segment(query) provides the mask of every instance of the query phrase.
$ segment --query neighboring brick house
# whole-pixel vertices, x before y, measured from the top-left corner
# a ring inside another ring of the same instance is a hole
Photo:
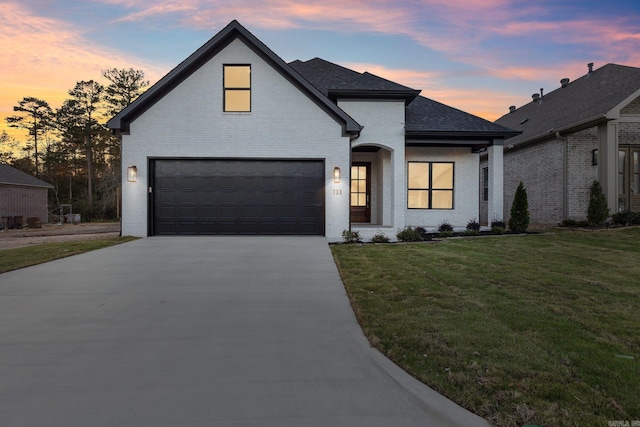
[[[53,188],[53,186],[41,180],[8,165],[0,163],[0,215],[3,227],[12,226],[18,226],[27,225],[28,218],[38,218],[38,222],[41,224],[48,222],[48,189]]]
[[[512,130],[420,96],[421,92],[367,73],[359,73],[318,58],[286,63],[235,20],[107,123],[110,128],[122,133],[123,199],[122,234],[141,236],[187,234],[289,234],[324,235],[328,241],[340,241],[343,230],[359,230],[366,240],[380,231],[392,239],[406,226],[436,227],[445,221],[460,228],[479,215],[479,152],[485,151],[492,166],[491,181],[487,191],[490,209],[500,216],[503,210],[502,157],[504,139],[517,134]]]
[[[505,140],[504,163],[504,219],[508,220],[510,207],[518,184],[521,180],[526,186],[532,223],[555,224],[567,219],[584,220],[587,212],[590,188],[593,180],[598,180],[602,186],[612,214],[624,210],[640,211],[640,68],[610,64],[593,71],[593,64],[589,64],[587,74],[572,82],[563,78],[560,87],[548,93],[534,94],[532,102],[517,109],[511,107],[510,112],[494,122],[523,133]],[[480,217],[490,220],[485,214]],[[481,211],[485,212],[481,200]]]

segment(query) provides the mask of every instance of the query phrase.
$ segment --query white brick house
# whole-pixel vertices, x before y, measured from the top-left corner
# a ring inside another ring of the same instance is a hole
[[[564,78],[559,88],[546,94],[534,94],[532,102],[509,112],[495,123],[520,131],[519,135],[506,140],[504,156],[504,216],[507,220],[518,182],[522,181],[527,189],[531,222],[541,224],[556,224],[566,219],[582,220],[586,218],[591,183],[595,180],[599,181],[605,193],[611,213],[625,210],[640,211],[640,68],[608,64],[595,71],[589,63],[589,73],[572,82]]]
[[[319,59],[286,63],[235,20],[110,121],[107,126],[122,133],[123,189],[122,234],[144,236],[163,234],[306,234],[325,235],[328,241],[340,241],[343,229],[360,230],[366,239],[379,231],[394,239],[397,232],[407,226],[436,227],[444,221],[463,228],[469,220],[479,217],[479,151],[488,150],[492,162],[501,167],[503,139],[517,132],[419,96],[420,92],[367,73],[359,73]],[[502,212],[502,171],[495,168],[488,192],[493,211]]]

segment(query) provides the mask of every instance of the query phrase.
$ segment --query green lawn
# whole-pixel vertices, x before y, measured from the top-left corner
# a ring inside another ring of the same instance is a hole
[[[521,426],[525,424],[548,426],[608,426],[608,421],[623,420],[631,422],[640,420],[640,227],[599,231],[565,231],[547,234],[459,239],[436,243],[373,245],[334,245],[332,250],[358,319],[371,342],[400,366],[428,385],[497,426]]]
[[[98,249],[130,241],[137,238],[127,236],[123,237],[66,242],[42,244],[13,249],[0,250],[0,273],[30,266]]]

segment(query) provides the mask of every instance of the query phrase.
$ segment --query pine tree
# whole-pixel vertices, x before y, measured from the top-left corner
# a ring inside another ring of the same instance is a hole
[[[28,130],[29,134],[33,139],[34,156],[35,166],[35,175],[41,176],[40,165],[40,158],[38,140],[38,136],[43,137],[49,129],[50,131],[53,112],[49,105],[46,101],[33,97],[24,97],[12,110],[23,114],[5,118],[9,126]]]
[[[610,210],[607,205],[607,201],[604,194],[601,186],[597,180],[594,180],[590,188],[590,195],[587,213],[587,220],[591,226],[600,226],[605,222],[609,215]]]
[[[515,232],[525,232],[529,226],[530,216],[529,218],[528,203],[526,189],[522,181],[520,182],[517,188],[512,205],[510,213],[509,226],[510,229]]]

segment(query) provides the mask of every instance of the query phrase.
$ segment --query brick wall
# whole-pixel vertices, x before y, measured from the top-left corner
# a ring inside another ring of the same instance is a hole
[[[371,146],[381,147],[377,153],[352,152],[352,161],[372,162],[371,201],[371,223],[402,229],[404,225],[405,194],[406,190],[404,178],[405,162],[404,158],[405,142],[404,132],[405,106],[403,101],[374,102],[365,100],[339,100],[338,106],[345,111],[359,123],[364,126],[361,136],[352,143],[352,147]]]
[[[545,142],[536,144],[513,150],[505,149],[504,160],[504,221],[508,222],[510,215],[510,211],[518,184],[522,181],[526,187],[530,214],[530,220],[532,224],[553,224],[563,220],[563,179],[564,143],[554,139]]]
[[[328,241],[341,241],[341,231],[349,227],[349,182],[345,178],[338,184],[333,183],[333,170],[337,165],[348,177],[350,151],[349,138],[343,136],[341,126],[303,93],[297,89],[252,50],[239,40],[235,40],[131,123],[131,135],[123,135],[122,149],[123,167],[123,190],[122,231],[124,235],[147,236],[147,224],[148,158],[162,158],[201,157],[206,158],[266,158],[321,159],[325,160],[326,192],[325,230]],[[223,113],[222,108],[223,92],[222,65],[231,63],[252,64],[252,111],[248,113]],[[129,165],[137,165],[138,179],[136,183],[126,182],[126,170]]]
[[[563,186],[564,180],[565,141],[551,139],[547,141],[505,153],[505,222],[509,219],[511,206],[518,183],[522,181],[527,189],[531,224],[556,224],[565,219]],[[592,150],[598,148],[598,137],[597,128],[593,127],[568,136],[566,144],[567,156],[567,210],[566,217],[570,219],[581,220],[586,218],[591,183],[598,177],[598,166],[592,165]]]
[[[621,115],[640,115],[640,97],[637,98],[631,102],[620,111]]]
[[[640,145],[640,123],[635,123],[623,122],[619,124],[619,145]]]
[[[590,187],[593,181],[598,179],[598,166],[592,165],[592,150],[598,148],[598,134],[597,127],[593,127],[573,134],[568,137],[568,179],[567,183],[568,189],[568,210],[567,215],[568,219],[582,220],[586,219],[590,193]]]
[[[432,147],[406,147],[406,161],[454,162],[454,209],[432,210],[424,209],[407,209],[406,204],[402,206],[405,212],[405,223],[409,226],[420,226],[430,229],[435,229],[445,221],[455,227],[464,229],[470,220],[479,220],[478,200],[480,196],[478,179],[479,161],[479,155],[471,152],[468,148]],[[406,193],[406,186],[402,189]]]
[[[9,216],[23,216],[23,224],[27,224],[27,217],[38,217],[43,224],[48,222],[48,211],[47,188],[32,187],[13,185],[0,185],[0,217]]]

